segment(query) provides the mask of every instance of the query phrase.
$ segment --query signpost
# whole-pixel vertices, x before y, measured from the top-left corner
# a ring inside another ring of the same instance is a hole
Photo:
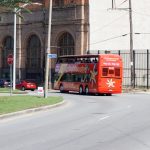
[[[51,60],[49,63],[49,59],[57,58],[57,54],[50,54],[47,52],[51,51],[47,49],[46,57],[45,70],[45,76],[44,91],[44,98],[47,98],[48,84],[49,84],[48,81],[48,76],[49,74],[50,88],[51,90],[51,70],[49,73],[49,64],[51,68]],[[49,44],[48,48],[49,47],[51,46],[49,45],[50,43],[50,37],[48,38],[49,40],[48,39],[49,43],[48,46]],[[52,2],[52,0],[49,1]],[[50,33],[49,34],[50,36]]]
[[[48,54],[48,58],[57,58],[57,54]]]
[[[13,55],[11,54],[10,53],[7,57],[7,63],[10,65],[14,64],[13,63]]]
[[[13,59],[13,55],[11,54],[10,53],[7,57],[7,62],[10,67],[10,97],[12,94],[12,69]]]

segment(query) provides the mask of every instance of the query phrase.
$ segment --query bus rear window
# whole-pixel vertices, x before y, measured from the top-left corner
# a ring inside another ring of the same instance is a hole
[[[108,68],[103,68],[102,72],[102,76],[108,76]]]
[[[119,68],[115,68],[115,76],[120,76],[120,69]]]
[[[102,76],[105,77],[111,77],[109,76],[113,77],[111,76],[116,77],[120,77],[120,68],[113,68],[109,67],[107,68],[103,68],[102,71]]]
[[[110,75],[114,74],[114,70],[110,69],[109,68],[109,73]]]

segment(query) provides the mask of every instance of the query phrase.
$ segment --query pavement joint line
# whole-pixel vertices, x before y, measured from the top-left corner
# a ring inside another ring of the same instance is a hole
[[[44,106],[39,107],[35,108],[28,109],[24,110],[11,113],[7,113],[7,114],[0,115],[0,120],[7,119],[9,118],[18,116],[31,113],[36,112],[43,111],[57,107],[63,105],[67,103],[64,99],[62,102],[56,104]]]

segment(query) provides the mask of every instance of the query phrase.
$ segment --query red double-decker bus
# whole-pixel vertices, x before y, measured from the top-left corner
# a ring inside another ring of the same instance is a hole
[[[122,60],[120,56],[115,54],[102,54],[92,55],[86,54],[88,55],[63,56],[59,57],[56,64],[55,71],[55,76],[54,89],[59,90],[61,91],[59,92],[64,92],[75,91],[80,93],[81,94],[90,94],[88,93],[103,94],[110,95],[114,93],[121,93],[122,91],[122,72],[123,68],[122,64]]]

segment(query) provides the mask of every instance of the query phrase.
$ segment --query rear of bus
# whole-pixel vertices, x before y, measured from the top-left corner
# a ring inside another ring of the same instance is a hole
[[[119,55],[111,54],[102,54],[104,55],[99,55],[98,74],[98,92],[101,93],[109,94],[120,93],[122,92],[122,69],[123,71],[122,64],[122,60],[120,56]]]

